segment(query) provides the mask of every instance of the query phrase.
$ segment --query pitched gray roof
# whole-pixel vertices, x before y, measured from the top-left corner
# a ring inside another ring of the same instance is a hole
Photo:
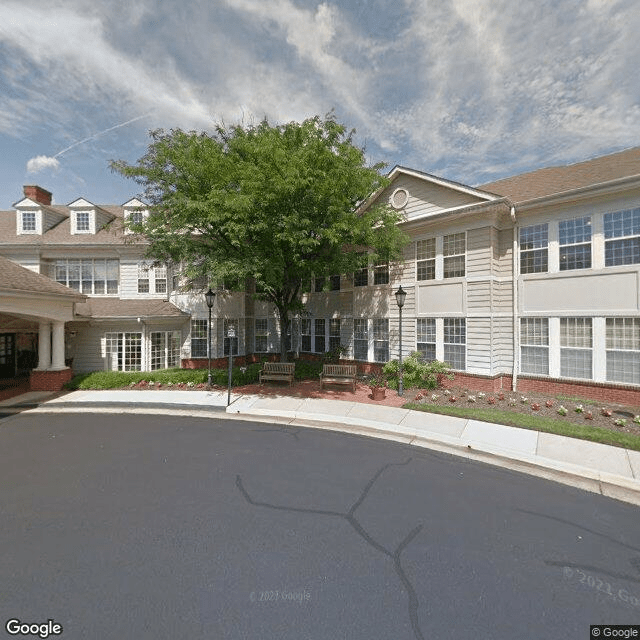
[[[58,283],[45,276],[34,272],[17,264],[6,258],[0,256],[0,290],[14,292],[28,292],[61,296],[78,300],[82,300],[87,297]]]
[[[640,146],[627,150],[581,162],[568,165],[549,167],[488,183],[476,188],[506,197],[516,203],[610,182],[621,179],[640,175]]]
[[[33,234],[17,234],[16,223],[16,212],[12,210],[8,211],[0,211],[0,247],[5,244],[40,245],[44,244],[51,245],[120,245],[132,243],[137,244],[144,243],[139,237],[132,235],[125,235],[123,231],[123,207],[108,205],[96,205],[97,208],[115,217],[110,223],[98,230],[96,234],[85,233],[81,234],[72,234],[70,210],[68,207],[53,205],[42,209],[49,209],[66,216],[63,220],[41,235]]]
[[[185,313],[168,301],[159,299],[124,299],[105,297],[103,298],[90,298],[85,302],[76,305],[76,316],[91,318],[154,318],[165,317],[188,318],[189,314]]]

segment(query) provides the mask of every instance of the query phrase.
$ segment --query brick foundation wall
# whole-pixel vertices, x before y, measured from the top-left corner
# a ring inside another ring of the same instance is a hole
[[[604,404],[611,403],[634,405],[640,406],[640,389],[634,386],[605,383],[570,381],[553,378],[542,378],[522,376],[517,378],[517,392],[541,393],[551,395],[563,395],[586,398],[600,401]],[[453,380],[442,377],[441,387],[461,387],[479,391],[487,392],[504,391],[509,393],[512,389],[512,375],[500,375],[491,377],[462,373],[456,373]]]
[[[29,386],[31,391],[51,391],[53,392],[62,390],[65,384],[70,381],[73,376],[72,370],[68,368],[60,371],[44,371],[32,370],[30,376],[30,382]]]

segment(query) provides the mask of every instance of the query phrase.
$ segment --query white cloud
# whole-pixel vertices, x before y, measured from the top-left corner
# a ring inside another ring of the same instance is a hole
[[[60,166],[59,161],[55,157],[51,157],[40,155],[30,159],[27,163],[27,173],[37,173],[45,169],[59,170]]]

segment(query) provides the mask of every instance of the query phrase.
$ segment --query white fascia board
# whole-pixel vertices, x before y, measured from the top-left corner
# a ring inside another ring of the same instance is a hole
[[[67,205],[70,208],[89,208],[93,209],[97,206],[87,200],[83,198],[79,198],[72,202]]]
[[[24,198],[11,206],[17,209],[22,208],[40,208],[44,205],[36,201],[29,198]]]
[[[423,172],[396,165],[387,176],[390,180],[394,180],[400,173],[450,189],[480,198],[487,201],[501,200],[501,196],[491,193],[479,190],[464,184],[442,178]]]
[[[146,208],[148,205],[137,198],[133,198],[121,205],[124,208]]]

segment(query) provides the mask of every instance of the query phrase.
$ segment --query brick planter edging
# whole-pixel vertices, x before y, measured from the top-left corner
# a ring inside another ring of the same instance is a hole
[[[67,368],[59,371],[45,371],[31,370],[29,385],[31,391],[59,391],[63,389],[64,385],[72,379],[73,373],[71,369]]]

